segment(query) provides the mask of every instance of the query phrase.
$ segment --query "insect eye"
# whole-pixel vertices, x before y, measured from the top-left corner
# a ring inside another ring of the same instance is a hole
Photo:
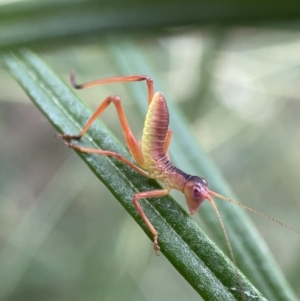
[[[199,198],[201,194],[201,192],[198,186],[194,186],[192,190],[193,197],[195,198]]]

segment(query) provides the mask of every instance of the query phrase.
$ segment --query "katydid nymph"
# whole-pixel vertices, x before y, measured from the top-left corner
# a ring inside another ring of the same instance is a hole
[[[58,134],[57,136],[62,137],[66,145],[80,152],[91,153],[113,157],[129,166],[142,175],[149,178],[157,180],[163,183],[164,188],[150,191],[139,192],[133,195],[133,202],[138,212],[152,234],[155,253],[158,255],[160,249],[159,242],[159,234],[148,218],[140,205],[139,200],[146,198],[153,198],[168,195],[172,189],[180,190],[184,195],[190,214],[196,213],[203,201],[208,200],[212,206],[218,218],[225,237],[231,258],[237,270],[236,262],[226,229],[213,199],[215,197],[235,204],[243,208],[260,215],[286,227],[300,235],[300,232],[284,224],[277,220],[240,203],[236,202],[209,189],[207,181],[203,178],[198,176],[188,174],[176,167],[172,164],[168,154],[168,150],[172,136],[172,132],[169,128],[169,121],[170,117],[166,100],[161,92],[154,92],[153,80],[149,76],[141,75],[123,76],[106,78],[81,84],[75,83],[75,72],[71,72],[71,84],[76,89],[81,89],[106,84],[146,81],[148,93],[148,109],[144,125],[141,143],[136,139],[131,130],[126,117],[122,106],[120,97],[113,95],[109,96],[103,101],[83,127],[79,134],[75,135],[67,134]],[[88,148],[72,143],[71,140],[80,140],[85,134],[94,121],[102,114],[111,103],[115,106],[127,146],[135,162],[131,161],[119,154],[108,150],[96,149]],[[241,291],[242,299],[245,300],[240,277],[237,272],[237,278]]]

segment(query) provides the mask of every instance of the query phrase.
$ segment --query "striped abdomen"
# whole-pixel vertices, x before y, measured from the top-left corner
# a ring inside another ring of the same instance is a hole
[[[159,173],[165,164],[169,162],[166,156],[164,149],[164,145],[166,140],[169,123],[169,114],[168,109],[165,98],[162,93],[156,92],[153,97],[148,109],[145,122],[142,139],[142,150],[144,158],[145,163],[145,167],[149,172],[153,176]]]
[[[157,92],[153,97],[148,109],[145,122],[142,139],[142,149],[144,160],[144,168],[149,172],[149,176],[164,182],[167,188],[171,189],[174,188],[183,191],[185,183],[190,177],[190,176],[174,166],[172,164],[167,157],[164,147],[166,141],[169,123],[169,114],[166,101],[162,93]]]

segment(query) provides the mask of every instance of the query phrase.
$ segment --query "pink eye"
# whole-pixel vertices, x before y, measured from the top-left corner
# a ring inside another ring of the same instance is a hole
[[[198,186],[194,186],[192,190],[193,197],[197,199],[201,196],[201,192]]]

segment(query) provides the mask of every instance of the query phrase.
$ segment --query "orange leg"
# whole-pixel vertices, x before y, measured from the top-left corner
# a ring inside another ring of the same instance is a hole
[[[113,77],[102,79],[97,80],[81,84],[77,84],[75,81],[75,71],[73,70],[71,74],[70,79],[72,86],[76,89],[81,89],[100,85],[105,84],[123,82],[127,82],[146,81],[148,92],[148,106],[151,102],[153,97],[153,79],[148,76],[143,75],[123,76],[117,77]]]
[[[154,227],[151,223],[147,217],[140,204],[139,205],[139,200],[145,198],[151,198],[164,196],[169,194],[169,189],[160,189],[162,190],[157,190],[142,192],[135,194],[133,198],[133,202],[140,215],[153,235],[154,239],[154,248],[156,255],[159,255],[158,252],[160,248],[158,244],[158,234]],[[87,148],[67,142],[64,143],[69,147],[81,152],[98,154],[115,157],[116,158],[129,166],[144,176],[149,177],[148,173],[121,155],[114,152],[97,149]]]
[[[103,150],[99,149],[95,149],[83,147],[69,142],[65,142],[65,143],[68,147],[72,148],[81,152],[88,153],[92,153],[104,155],[114,157],[126,164],[141,174],[146,177],[150,177],[149,176],[148,172],[147,172],[124,157],[117,153],[110,151]]]
[[[109,105],[112,101],[115,106],[118,114],[122,129],[128,148],[138,164],[143,167],[144,165],[144,160],[140,145],[134,136],[130,128],[123,110],[119,96],[108,96],[94,113],[85,125],[78,135],[72,135],[64,134],[59,136],[66,140],[75,139],[80,140],[82,137],[93,123],[99,116]],[[127,76],[106,78],[78,85],[75,81],[75,72],[73,71],[70,78],[72,86],[77,89],[81,89],[104,84],[122,82],[146,81],[148,92],[148,106],[151,102],[153,97],[153,81],[150,77],[142,75]],[[133,202],[139,213],[154,237],[154,249],[157,255],[159,250],[158,239],[158,234],[157,232],[145,214],[139,203],[139,199],[157,197],[163,196],[169,194],[169,189],[163,189],[159,190],[156,190],[134,194]],[[124,157],[114,152],[104,150],[87,148],[76,145],[65,140],[65,144],[81,152],[99,154],[114,157],[126,164],[144,176],[149,177],[148,171],[147,172]],[[172,135],[172,131],[168,130],[167,137],[164,148],[167,152]]]
[[[140,199],[149,198],[153,198],[163,196],[169,194],[169,189],[165,188],[165,189],[156,190],[141,192],[134,195],[133,199],[133,203],[137,210],[149,229],[153,236],[154,250],[157,256],[160,249],[158,243],[158,234],[146,215],[139,202]],[[149,174],[144,170],[139,167],[119,154],[110,151],[106,151],[101,149],[97,149],[89,148],[67,142],[65,142],[66,145],[81,152],[86,153],[92,153],[97,154],[114,157],[126,164],[144,176],[149,178]]]
[[[115,106],[118,114],[122,129],[125,140],[130,151],[136,161],[140,166],[144,166],[144,160],[140,145],[139,144],[133,134],[130,128],[120,101],[120,97],[116,96],[108,96],[98,108],[87,122],[81,131],[78,135],[68,135],[70,134],[57,135],[67,140],[74,139],[80,140],[82,137],[93,123],[99,116],[109,105],[112,102]]]
[[[149,198],[165,196],[165,195],[169,194],[169,189],[165,188],[167,189],[156,190],[138,193],[134,195],[133,200],[133,202],[140,215],[153,235],[154,239],[154,248],[156,255],[159,255],[158,252],[160,248],[158,244],[158,234],[157,232],[147,217],[138,201],[143,198]]]

